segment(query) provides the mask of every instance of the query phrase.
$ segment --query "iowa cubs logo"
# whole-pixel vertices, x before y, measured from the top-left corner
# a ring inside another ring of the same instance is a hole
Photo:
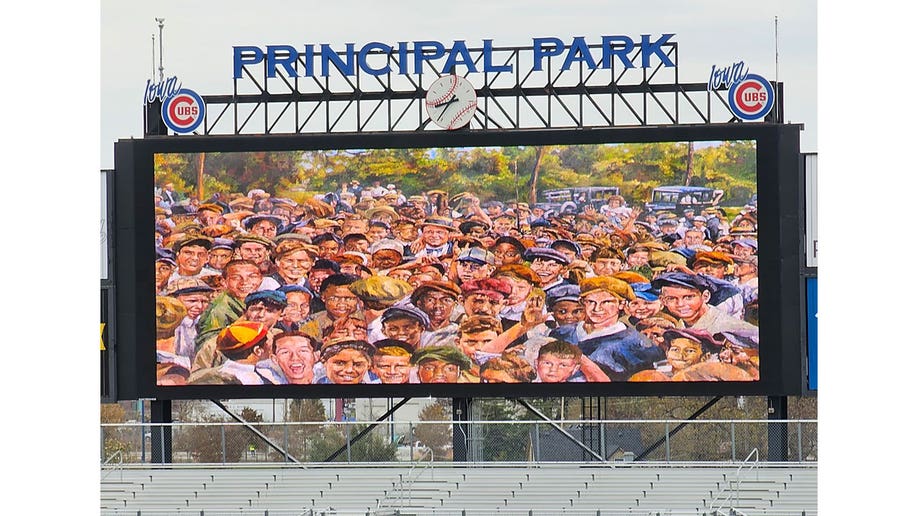
[[[775,94],[772,84],[759,75],[751,74],[746,74],[745,78],[732,84],[729,90],[728,97],[730,109],[736,117],[748,121],[756,120],[765,116],[770,112],[774,104]]]
[[[182,88],[163,101],[161,114],[164,122],[169,129],[181,134],[190,133],[197,129],[204,120],[205,106],[203,99],[195,92],[189,89]]]

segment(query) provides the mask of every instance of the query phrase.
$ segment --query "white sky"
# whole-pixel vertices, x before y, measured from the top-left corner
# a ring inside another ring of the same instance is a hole
[[[112,143],[121,137],[142,137],[142,95],[145,82],[159,65],[159,30],[154,18],[165,18],[162,58],[166,76],[177,75],[184,85],[203,95],[232,93],[232,46],[286,44],[299,48],[308,43],[328,43],[340,50],[349,41],[358,47],[373,40],[388,43],[431,39],[447,44],[454,40],[465,40],[469,46],[480,46],[481,39],[493,39],[495,46],[529,46],[533,37],[557,37],[566,42],[579,35],[596,44],[603,35],[627,35],[639,41],[641,34],[651,34],[655,40],[661,33],[674,33],[679,46],[679,76],[681,82],[707,82],[711,65],[728,66],[742,59],[751,71],[772,80],[775,75],[775,15],[778,19],[778,79],[785,83],[785,120],[804,124],[800,147],[806,152],[816,152],[816,6],[814,0],[781,0],[766,2],[655,0],[636,2],[589,0],[529,0],[434,2],[417,1],[381,2],[345,0],[325,2],[266,0],[255,3],[227,0],[218,3],[165,0],[149,2],[102,0],[102,110],[101,160],[104,167],[112,164]],[[252,5],[257,5],[258,15],[251,13]],[[157,36],[155,60],[153,35]],[[350,19],[347,13],[360,13]]]
[[[5,313],[8,366],[3,375],[5,422],[0,430],[14,473],[7,482],[6,512],[80,514],[98,510],[98,371],[99,169],[112,167],[112,142],[142,135],[141,91],[151,70],[151,36],[155,31],[154,17],[166,17],[165,70],[202,94],[231,93],[231,46],[414,40],[493,39],[499,44],[522,45],[539,36],[561,37],[674,32],[680,45],[680,78],[704,82],[711,65],[743,59],[755,72],[772,79],[774,63],[774,15],[779,16],[780,81],[785,82],[787,120],[805,124],[801,150],[819,152],[819,327],[820,511],[824,514],[906,514],[912,508],[910,467],[918,456],[909,435],[915,385],[909,361],[914,335],[909,322],[914,307],[915,275],[904,273],[912,261],[910,233],[894,233],[914,219],[912,192],[918,192],[915,168],[911,163],[918,106],[910,100],[915,9],[905,2],[820,2],[818,29],[813,1],[541,1],[437,2],[173,1],[35,2],[8,6],[2,40],[4,51],[2,88],[4,129]]]

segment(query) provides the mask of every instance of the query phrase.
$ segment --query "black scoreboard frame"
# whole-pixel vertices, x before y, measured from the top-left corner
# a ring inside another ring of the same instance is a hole
[[[149,136],[142,139],[119,140],[115,145],[114,206],[115,283],[118,290],[115,323],[117,350],[116,392],[118,399],[217,399],[437,397],[470,398],[482,397],[641,396],[801,395],[803,388],[803,347],[805,342],[801,317],[805,296],[800,274],[804,255],[803,220],[803,176],[800,166],[800,124],[755,123],[726,123],[722,124],[549,129],[510,129],[491,131],[342,133],[275,135]],[[652,382],[488,384],[318,385],[205,385],[159,386],[155,382],[154,251],[153,157],[160,153],[227,152],[396,148],[439,148],[530,145],[724,141],[749,140],[756,141],[760,301],[760,341],[769,349],[761,357],[759,382]]]

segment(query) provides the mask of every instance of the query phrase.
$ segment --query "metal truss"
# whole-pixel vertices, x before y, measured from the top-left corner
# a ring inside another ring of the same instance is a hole
[[[469,129],[484,131],[511,129],[615,127],[741,123],[730,111],[726,89],[707,91],[707,83],[680,83],[678,76],[678,43],[667,42],[661,50],[676,66],[667,68],[661,63],[651,68],[628,68],[613,58],[608,69],[590,69],[580,61],[562,72],[559,57],[546,57],[544,69],[536,70],[532,47],[494,47],[489,55],[495,67],[513,66],[511,71],[465,73],[478,92],[479,105]],[[423,103],[427,87],[443,73],[429,60],[423,62],[424,73],[399,74],[399,55],[394,52],[370,52],[367,59],[375,59],[374,68],[391,68],[384,75],[373,75],[356,66],[354,75],[346,75],[331,65],[326,76],[303,77],[307,58],[299,53],[296,62],[297,77],[289,78],[280,73],[271,78],[266,63],[243,66],[243,78],[234,79],[233,95],[205,95],[206,113],[202,131],[207,135],[411,132],[443,130],[431,123]],[[774,107],[764,122],[783,123],[783,83],[774,84],[777,98]],[[481,68],[486,54],[481,47],[468,50],[477,68]],[[640,47],[636,47],[629,56],[633,61],[640,58]],[[600,45],[589,45],[590,50],[601,51]]]

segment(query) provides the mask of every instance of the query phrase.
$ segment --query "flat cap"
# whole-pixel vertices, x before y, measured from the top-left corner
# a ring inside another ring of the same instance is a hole
[[[445,293],[457,299],[462,293],[461,288],[453,282],[449,281],[428,281],[419,284],[411,295],[411,302],[416,305],[422,296],[424,294],[432,291]]]
[[[403,256],[404,256],[404,250],[405,244],[393,239],[381,239],[370,246],[368,250],[371,255],[381,250],[389,250],[394,251]]]
[[[460,350],[456,347],[452,346],[430,346],[418,350],[413,353],[410,362],[413,365],[417,365],[425,361],[432,360],[437,360],[457,365],[463,370],[467,370],[471,368],[472,364],[470,359]]]
[[[362,279],[350,284],[348,288],[351,292],[363,301],[379,303],[385,305],[391,305],[405,298],[412,293],[413,287],[405,281],[387,276],[373,275]]]
[[[564,265],[568,265],[571,263],[566,256],[560,252],[549,247],[533,247],[528,249],[524,253],[523,258],[528,261],[534,261],[535,259],[552,260]]]
[[[194,293],[208,292],[212,292],[215,290],[202,280],[197,278],[188,277],[186,278],[180,278],[170,282],[166,285],[165,293],[169,296],[176,296]]]
[[[687,328],[671,328],[664,331],[663,338],[667,343],[676,338],[686,338],[702,345],[703,350],[709,352],[715,352],[722,347],[714,340],[712,335],[706,330]]]
[[[200,235],[195,235],[180,240],[174,243],[173,250],[177,253],[183,248],[188,246],[195,245],[203,247],[209,250],[213,244],[213,240],[208,237]]]
[[[467,294],[479,292],[489,294],[497,295],[503,298],[508,297],[512,291],[512,286],[509,281],[501,277],[488,277],[490,278],[476,279],[465,282],[461,285],[461,289],[464,294]]]
[[[268,327],[262,323],[249,321],[238,321],[222,329],[218,335],[216,343],[218,351],[225,352],[237,352],[253,348],[264,340],[268,333]]]
[[[670,272],[661,274],[651,281],[652,286],[656,289],[660,290],[666,286],[673,286],[693,289],[701,291],[707,290],[713,292],[717,288],[703,275],[686,273],[684,272]]]
[[[608,276],[595,276],[597,277],[586,278],[580,282],[581,298],[595,291],[605,291],[622,300],[631,301],[635,299],[634,293],[632,288],[626,281]]]
[[[244,302],[246,306],[248,306],[260,302],[267,304],[272,304],[282,308],[287,306],[287,302],[285,293],[275,290],[261,290],[250,293],[246,296]]]
[[[480,247],[469,247],[462,250],[459,254],[456,259],[458,261],[473,262],[482,265],[495,265],[495,258],[494,254]]]
[[[273,241],[265,237],[259,235],[251,234],[246,234],[244,235],[240,235],[234,238],[234,243],[237,248],[243,244],[249,242],[254,242],[260,244],[264,246],[268,249],[273,249],[275,245]]]
[[[386,309],[381,316],[381,322],[385,323],[390,320],[400,318],[410,318],[419,322],[425,330],[430,330],[430,320],[426,313],[414,306],[406,304],[402,306],[394,306]]]

